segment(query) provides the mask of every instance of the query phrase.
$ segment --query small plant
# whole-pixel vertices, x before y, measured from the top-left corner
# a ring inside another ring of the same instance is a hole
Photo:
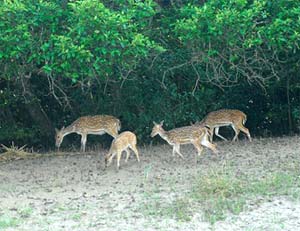
[[[82,215],[83,214],[78,213],[76,213],[71,216],[72,220],[77,221],[79,221],[81,219]]]
[[[177,199],[170,204],[169,203],[169,208],[170,214],[174,214],[176,219],[180,221],[190,221],[192,217],[192,213],[190,210],[191,205],[190,204],[188,200],[184,198],[179,198],[181,199]]]
[[[152,170],[152,165],[151,164],[147,165],[144,169],[144,180],[147,181]]]
[[[18,214],[23,218],[27,218],[30,217],[33,212],[33,209],[30,207],[24,207],[26,208],[21,208],[23,209],[18,210]]]
[[[20,222],[17,218],[4,215],[0,216],[0,230],[12,227],[16,227]]]
[[[165,218],[171,218],[180,221],[190,221],[192,216],[191,217],[192,213],[190,210],[190,205],[189,201],[185,198],[178,198],[171,202],[166,202],[162,199],[158,197],[154,198],[152,198],[143,204],[141,208],[142,212],[143,213],[147,215],[160,217]]]
[[[200,203],[203,209],[205,218],[212,223],[215,223],[216,221],[225,219],[228,211],[234,214],[240,213],[243,209],[246,203],[245,198],[239,196],[246,192],[245,182],[240,179],[234,177],[231,173],[222,171],[223,172],[211,172],[209,175],[200,177],[195,183],[195,184],[190,195],[192,199]]]

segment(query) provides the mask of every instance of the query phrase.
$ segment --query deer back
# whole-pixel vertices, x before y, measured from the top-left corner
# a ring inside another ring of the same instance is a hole
[[[107,132],[108,131],[112,133],[117,135],[119,130],[120,130],[120,121],[116,118],[112,116],[108,115],[98,115],[94,116],[84,116],[79,118],[75,121],[70,126],[74,127],[74,130],[84,132],[94,131],[103,130]]]
[[[244,124],[246,121],[246,114],[239,110],[227,109],[223,109],[221,110],[215,111],[208,113],[204,119],[202,121],[205,125],[212,126],[210,125],[232,124],[236,124],[241,122]]]
[[[168,131],[167,130],[166,135],[171,143],[175,143],[184,144],[190,143],[198,139],[201,139],[201,137],[208,133],[207,128],[203,126],[186,126],[184,127],[176,128]]]
[[[111,150],[114,151],[120,150],[122,151],[126,149],[127,147],[131,146],[135,146],[137,142],[137,139],[135,134],[131,132],[127,131],[120,133],[112,142],[111,146]]]

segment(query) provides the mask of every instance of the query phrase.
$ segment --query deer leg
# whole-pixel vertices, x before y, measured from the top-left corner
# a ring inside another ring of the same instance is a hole
[[[196,140],[196,141],[192,143],[197,150],[198,151],[198,155],[195,156],[195,164],[197,164],[198,160],[197,161],[198,158],[196,157],[200,156],[203,150],[203,148],[200,144],[199,140]]]
[[[215,127],[210,127],[209,130],[210,137],[209,135],[210,142],[213,142],[214,128]]]
[[[219,137],[225,141],[227,141],[227,139],[220,135],[219,132],[219,127],[216,127],[215,130],[215,134]],[[212,140],[211,141],[212,143]]]
[[[85,152],[86,143],[87,139],[87,135],[86,134],[82,134],[81,137],[81,151],[84,152]]]
[[[174,157],[176,152],[175,145],[173,145],[172,156]]]
[[[198,156],[200,156],[203,150],[203,148],[200,144],[198,139],[197,141],[196,141],[192,143],[197,150],[198,152]]]
[[[134,152],[136,156],[138,162],[140,162],[139,153],[135,145],[134,146],[130,146],[130,147]]]
[[[232,125],[232,127],[235,133],[235,135],[232,141],[234,141],[238,140],[238,136],[240,131],[236,126]]]
[[[216,154],[219,152],[216,148],[216,145],[210,142],[209,141],[209,140],[204,138],[204,140],[203,138],[200,142],[200,144],[210,149]]]
[[[240,130],[246,134],[250,142],[252,142],[251,136],[249,131],[246,127],[242,126],[241,125]]]
[[[178,155],[183,159],[185,158],[183,156],[180,152],[180,145],[179,144],[175,144],[173,147],[173,155],[177,152]]]
[[[112,160],[116,154],[117,153],[109,153],[106,155],[105,162],[105,166],[107,167],[111,164]]]
[[[129,158],[130,154],[130,152],[128,148],[124,150],[126,151],[126,157],[125,162],[127,162]]]
[[[121,169],[120,168],[120,161],[122,153],[122,151],[118,151],[117,154],[117,170]]]

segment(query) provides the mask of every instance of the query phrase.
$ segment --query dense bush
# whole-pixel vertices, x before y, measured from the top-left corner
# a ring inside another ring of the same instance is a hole
[[[222,1],[217,0],[199,1],[136,1],[132,0],[110,1],[83,0],[78,1],[2,1],[0,8],[0,137],[0,143],[8,144],[13,141],[19,145],[53,147],[54,128],[66,125],[82,115],[111,114],[120,118],[122,122],[122,130],[131,130],[137,133],[140,143],[150,142],[150,133],[153,121],[165,120],[167,129],[189,124],[202,119],[208,112],[221,108],[235,108],[243,110],[248,116],[247,126],[254,136],[291,134],[299,131],[300,121],[300,83],[299,79],[300,41],[300,6],[296,1],[244,0]]]

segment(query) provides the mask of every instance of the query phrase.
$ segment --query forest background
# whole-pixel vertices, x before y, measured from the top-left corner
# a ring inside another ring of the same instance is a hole
[[[222,108],[240,109],[248,115],[247,126],[253,136],[279,136],[300,133],[300,1],[286,0],[172,0],[146,0],[142,1],[134,0],[105,1],[89,0],[74,1],[10,0],[0,0],[0,143],[8,145],[12,143],[43,149],[54,148],[55,127],[59,128],[72,122],[79,117],[85,115],[108,114],[118,117],[122,123],[122,130],[130,130],[136,133],[140,144],[149,143],[152,121],[158,122],[164,119],[166,129],[183,126],[202,119],[208,112]],[[104,136],[91,136],[87,142],[109,141],[112,137]],[[80,136],[73,135],[64,142],[77,143],[72,140],[78,138],[78,147]],[[230,129],[220,131],[231,133]]]

